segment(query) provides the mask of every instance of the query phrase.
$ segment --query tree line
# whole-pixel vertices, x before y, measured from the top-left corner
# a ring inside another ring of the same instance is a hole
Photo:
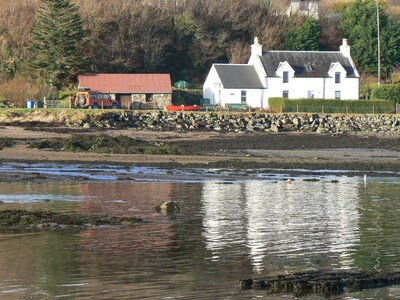
[[[212,63],[219,62],[246,63],[253,38],[257,36],[265,49],[304,50],[337,50],[343,37],[347,37],[352,48],[352,55],[361,73],[377,75],[377,43],[376,0],[357,0],[340,2],[324,10],[318,20],[297,14],[288,17],[285,12],[289,1],[257,0],[232,0],[228,1],[208,0],[36,0],[3,1],[0,5],[0,93],[0,98],[37,97],[66,88],[76,83],[77,74],[83,72],[128,73],[170,73],[173,81],[184,80],[199,84],[203,82]],[[382,71],[384,78],[390,79],[400,61],[400,27],[398,19],[388,13],[388,5],[381,0],[380,11],[382,46]],[[20,95],[25,89],[28,95]]]

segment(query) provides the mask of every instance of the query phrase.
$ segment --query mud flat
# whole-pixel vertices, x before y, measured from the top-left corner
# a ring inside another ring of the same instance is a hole
[[[352,170],[364,173],[387,170],[393,172],[400,172],[400,140],[398,135],[391,135],[356,133],[339,134],[295,132],[287,132],[271,133],[265,132],[241,133],[206,131],[181,132],[177,131],[158,131],[131,129],[113,130],[86,130],[61,127],[34,127],[2,126],[0,130],[0,138],[3,142],[0,152],[0,162],[52,162],[69,163],[73,162],[106,163],[152,166],[166,168],[197,168],[264,169],[268,168],[324,170]],[[90,151],[86,151],[82,142],[77,143],[82,136],[96,138],[101,145],[90,146]],[[127,141],[130,148],[121,153],[122,147],[115,143],[115,139]],[[113,137],[112,144],[105,143],[105,136]],[[78,146],[79,151],[69,151],[71,146]],[[61,146],[52,148],[50,141]],[[104,153],[91,151],[96,148]],[[136,141],[136,146],[129,141]],[[32,148],[35,144],[41,147]],[[109,152],[101,150],[108,148]]]

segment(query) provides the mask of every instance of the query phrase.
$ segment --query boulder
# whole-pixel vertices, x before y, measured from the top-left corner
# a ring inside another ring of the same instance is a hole
[[[180,210],[180,208],[176,202],[172,201],[164,201],[162,204],[158,205],[155,207],[156,211],[168,214],[173,213],[179,212]]]

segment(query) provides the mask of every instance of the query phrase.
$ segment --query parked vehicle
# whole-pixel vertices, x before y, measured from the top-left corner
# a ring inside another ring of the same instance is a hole
[[[120,108],[120,107],[119,103],[111,98],[111,95],[93,91],[88,91],[84,90],[86,91],[79,91],[76,95],[74,101],[74,105],[75,107],[84,108],[91,108],[95,109],[104,108],[109,108],[116,109]]]

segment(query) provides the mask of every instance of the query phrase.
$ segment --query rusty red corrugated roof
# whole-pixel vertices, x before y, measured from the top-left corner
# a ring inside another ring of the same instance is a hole
[[[132,94],[139,93],[172,93],[170,74],[83,74],[78,76],[79,88],[89,88],[92,90],[107,93]]]

